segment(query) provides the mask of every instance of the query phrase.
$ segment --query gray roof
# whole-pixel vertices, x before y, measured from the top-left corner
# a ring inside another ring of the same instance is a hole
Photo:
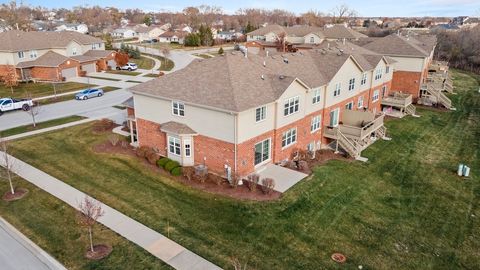
[[[99,58],[83,55],[78,55],[74,56],[72,56],[69,58],[79,61],[81,63],[96,61]]]
[[[222,56],[204,60],[197,60],[185,68],[175,72],[130,88],[131,92],[172,100],[177,100],[192,104],[233,112],[238,112],[276,101],[293,82],[297,79],[311,88],[319,87],[329,83],[348,59],[352,59],[357,62],[362,70],[372,70],[383,58],[388,62],[393,60],[387,59],[380,55],[349,43],[339,45],[338,43],[332,42],[338,46],[324,44],[329,49],[318,49],[295,53],[275,54],[268,57],[251,54],[246,59],[241,52],[228,53]]]
[[[376,52],[379,53],[391,56],[404,56],[421,57],[425,57],[429,56],[434,47],[436,43],[436,38],[430,36],[406,37],[400,36],[396,34],[392,34],[383,38],[375,40],[363,46],[363,47]]]
[[[322,38],[325,37],[331,39],[356,39],[361,38],[366,36],[352,29],[346,27],[342,25],[335,25],[329,28],[316,27],[312,26],[302,25],[298,25],[290,27],[285,27],[278,25],[269,25],[260,29],[247,33],[247,35],[258,36],[263,36],[269,33],[273,33],[277,34],[284,33],[288,36],[295,37],[303,37],[309,34],[315,34]]]
[[[130,99],[125,100],[122,104],[123,105],[129,108],[134,108],[134,101],[133,97],[128,98]]]
[[[342,25],[334,25],[334,26],[327,28],[323,29],[323,33],[326,38],[333,39],[344,39],[342,38],[349,39],[357,39],[367,37],[367,36],[356,31],[350,28],[348,28]]]
[[[63,48],[67,46],[70,42],[75,41],[80,44],[85,45],[96,43],[103,43],[102,40],[91,36],[72,31],[52,32],[41,32],[33,31],[27,32],[16,30],[9,31],[0,33],[0,51],[18,51],[40,49]]]
[[[192,129],[184,124],[172,121],[168,122],[167,122],[160,125],[160,130],[164,132],[171,133],[179,135],[189,135],[198,134]]]
[[[24,68],[36,66],[51,67],[57,67],[61,64],[70,59],[70,58],[67,57],[59,54],[52,51],[48,51],[48,52],[37,58],[36,60],[23,62],[18,63],[17,66],[19,68]]]
[[[116,52],[112,50],[90,50],[85,53],[82,55],[97,58],[104,58],[110,55],[110,54]]]

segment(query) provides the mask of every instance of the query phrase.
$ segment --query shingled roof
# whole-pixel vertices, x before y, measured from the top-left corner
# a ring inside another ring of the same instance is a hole
[[[35,60],[31,61],[27,61],[18,63],[17,66],[19,68],[24,68],[36,66],[49,67],[57,67],[71,58],[61,55],[52,51],[48,51],[48,52],[39,57]]]
[[[298,25],[289,27],[285,27],[278,25],[269,25],[250,32],[246,35],[257,36],[263,36],[269,33],[273,33],[277,34],[284,33],[288,36],[293,37],[303,37],[309,34],[315,34],[321,38],[325,37],[329,39],[357,39],[362,38],[367,36],[360,33],[350,28],[348,28],[342,25],[335,25],[331,27],[327,28],[318,27],[303,25]]]
[[[17,30],[13,30],[0,33],[0,51],[19,51],[41,49],[63,48],[67,46],[70,42],[75,41],[80,44],[85,45],[96,43],[103,43],[102,40],[91,36],[72,31],[52,32],[38,32],[34,31],[26,32]]]
[[[331,39],[344,39],[342,38],[349,39],[357,39],[367,37],[367,36],[356,31],[350,28],[348,28],[342,25],[334,25],[334,26],[326,28],[323,30],[323,34],[326,38]]]
[[[428,57],[434,48],[436,41],[436,39],[428,36],[419,38],[401,36],[396,34],[392,34],[383,38],[377,39],[363,46],[365,48],[376,52],[382,54],[393,56],[401,56],[424,57]]]

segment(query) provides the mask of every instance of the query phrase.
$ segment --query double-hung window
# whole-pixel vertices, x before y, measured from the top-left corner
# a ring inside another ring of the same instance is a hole
[[[353,102],[350,102],[345,105],[345,109],[349,110],[353,110]]]
[[[335,97],[339,96],[341,91],[341,83],[337,83],[335,86],[334,92],[333,95]]]
[[[260,122],[266,119],[266,106],[264,106],[256,108],[255,113],[255,118],[256,122]]]
[[[365,85],[367,80],[367,73],[364,73],[362,74],[361,85]]]
[[[311,120],[311,131],[312,133],[320,129],[321,116],[320,115],[313,117]]]
[[[22,51],[21,51],[17,52],[17,54],[19,59],[23,59],[24,57],[24,52]]]
[[[287,116],[299,111],[299,98],[298,96],[296,97],[290,98],[285,101],[284,106],[284,116]]]
[[[181,146],[180,139],[175,137],[168,137],[169,145],[169,153],[176,155],[181,155]]]
[[[35,50],[31,50],[30,53],[30,58],[36,58],[37,56],[37,51]]]
[[[313,43],[311,44],[315,43],[315,39],[312,35],[310,38],[310,43]]]
[[[320,102],[320,89],[315,89],[313,93],[312,104],[316,104],[316,103]]]
[[[177,101],[173,101],[172,104],[172,111],[173,115],[182,116],[186,115],[185,114],[185,107],[184,103]]]
[[[270,159],[270,139],[267,139],[263,141],[256,144],[254,148],[255,150],[254,164],[257,165],[261,163]]]
[[[364,101],[364,97],[362,96],[361,95],[358,99],[357,106],[358,104],[358,108],[362,108],[363,106]]]
[[[379,90],[375,90],[372,97],[372,102],[375,102],[379,100]]]
[[[185,140],[184,143],[184,151],[185,157],[190,157],[191,155],[191,144],[190,140]]]
[[[382,78],[382,69],[380,68],[376,70],[375,75],[375,80],[378,80]]]
[[[388,74],[390,70],[390,66],[386,66],[385,73]]]
[[[297,138],[297,129],[295,128],[293,128],[283,133],[282,138],[282,147],[286,147],[291,145],[295,143]]]
[[[349,80],[349,91],[351,91],[355,89],[355,78],[353,78]]]

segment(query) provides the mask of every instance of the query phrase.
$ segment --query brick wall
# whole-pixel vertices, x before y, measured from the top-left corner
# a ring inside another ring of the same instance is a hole
[[[61,75],[59,75],[59,69],[55,67],[33,67],[30,74],[32,78],[34,78],[44,80],[59,80],[59,79]]]
[[[137,135],[139,146],[147,146],[158,150],[159,154],[166,157],[167,151],[166,138],[166,134],[160,131],[160,125],[156,123],[148,121],[143,119],[137,118]]]
[[[418,99],[420,86],[422,79],[422,72],[395,71],[393,74],[393,77],[391,89],[394,91],[399,91],[411,94],[415,102]]]
[[[198,135],[193,138],[194,144],[194,164],[206,164],[210,171],[217,173],[221,175],[224,174],[224,165],[226,164],[230,166],[233,171],[234,167],[234,144],[204,136]]]
[[[242,175],[246,175],[254,171],[254,148],[256,144],[265,140],[269,138],[271,139],[271,149],[273,149],[275,134],[274,130],[268,132],[250,139],[242,143],[237,146],[237,156],[238,160],[237,165],[238,174]],[[273,154],[271,151],[271,157],[273,161]]]

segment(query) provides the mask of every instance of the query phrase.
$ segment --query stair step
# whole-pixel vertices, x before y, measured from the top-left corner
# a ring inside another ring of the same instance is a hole
[[[364,157],[358,156],[360,157],[354,158],[357,160],[363,162],[367,162],[368,160],[369,159]]]

